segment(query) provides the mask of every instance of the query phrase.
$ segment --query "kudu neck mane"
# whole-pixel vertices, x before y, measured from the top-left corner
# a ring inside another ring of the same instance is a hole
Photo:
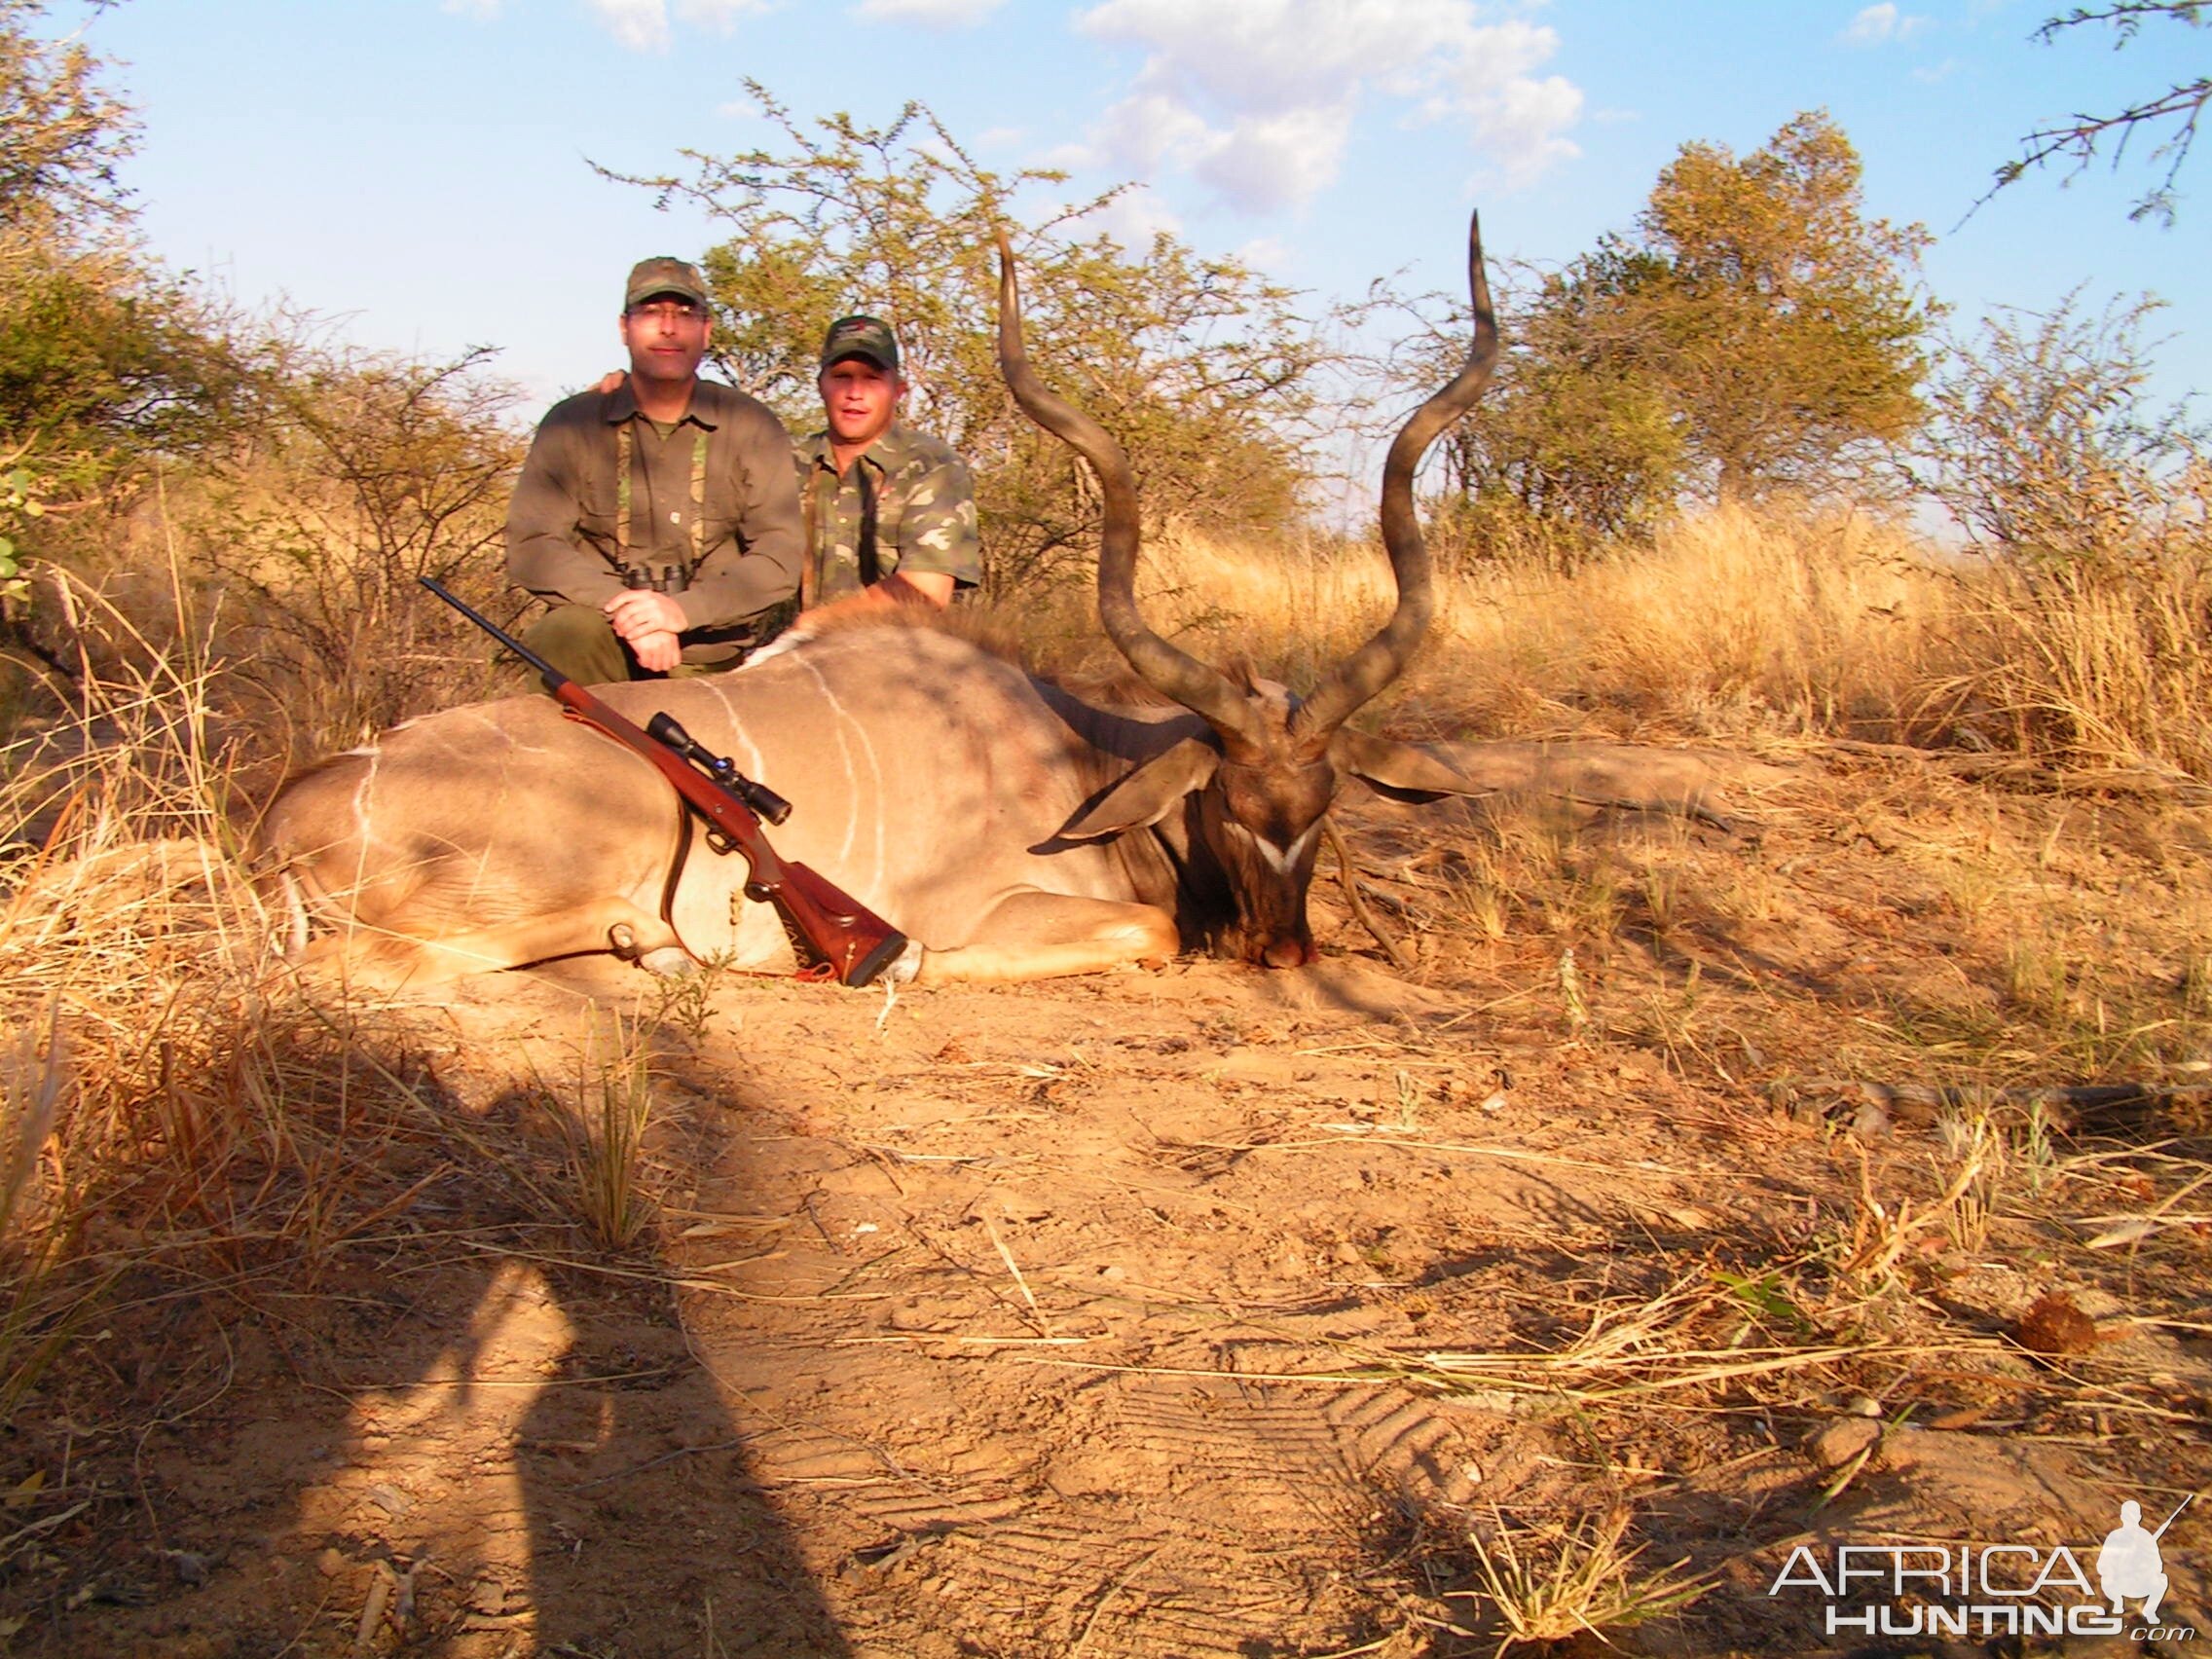
[[[806,629],[818,639],[836,634],[891,629],[937,633],[963,641],[988,654],[1035,675],[1031,652],[1014,620],[991,607],[901,605],[874,608],[829,615],[819,622],[808,618]]]
[[[851,611],[807,624],[818,638],[884,629],[902,629],[941,634],[968,643],[987,654],[1014,666],[1034,680],[1108,715],[1127,714],[1146,721],[1188,711],[1184,704],[1149,683],[1107,645],[1095,641],[1072,656],[1058,642],[1039,640],[1023,633],[1020,619],[986,604],[943,608],[905,606]],[[1261,674],[1248,658],[1240,654],[1227,659],[1218,672],[1241,694],[1265,699],[1283,694],[1283,687]]]

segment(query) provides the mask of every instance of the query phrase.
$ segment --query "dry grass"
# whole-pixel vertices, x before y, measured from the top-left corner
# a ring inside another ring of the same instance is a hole
[[[558,1214],[526,1162],[478,1130],[419,1057],[414,1035],[396,1014],[312,1000],[276,969],[269,949],[272,923],[240,854],[240,746],[217,737],[213,685],[222,671],[188,636],[151,637],[92,592],[72,590],[84,625],[104,635],[80,660],[82,707],[72,719],[19,736],[0,754],[0,820],[36,842],[15,841],[0,862],[0,1019],[19,1038],[0,1062],[0,1242],[11,1283],[0,1316],[0,1421],[92,1317],[157,1302],[188,1285],[220,1303],[273,1282],[309,1289],[344,1251],[419,1226],[411,1203],[428,1188],[447,1187],[481,1218]]]
[[[1447,944],[1424,967],[1448,975],[1494,964],[1515,983],[1539,975],[1563,1031],[1596,1026],[1662,1051],[1683,1075],[1742,1077],[1744,1049],[1773,1056],[1825,1050],[1836,1074],[1995,1086],[2033,1079],[2156,1077],[2212,1049],[2198,805],[2212,793],[2212,581],[2181,546],[2162,563],[2043,574],[1938,554],[1904,531],[1857,515],[1721,509],[1677,523],[1650,547],[1575,574],[1502,567],[1439,577],[1437,624],[1421,658],[1374,718],[1407,736],[1580,736],[1726,744],[1788,761],[1806,756],[1832,769],[1833,786],[1803,800],[1888,857],[1887,892],[1806,907],[1798,880],[1743,843],[1712,851],[1684,830],[1637,845],[1590,833],[1578,814],[1545,802],[1493,802],[1475,832],[1381,861],[1382,901],[1399,921]],[[1139,585],[1156,625],[1204,655],[1241,654],[1298,686],[1367,633],[1389,604],[1387,566],[1373,547],[1224,544],[1170,535],[1146,550]],[[1784,1011],[1684,977],[1783,927],[1801,939],[1830,915],[1876,970],[1862,987],[1880,1004],[1846,1013],[1832,994]],[[1028,621],[1048,661],[1098,656],[1087,595],[1044,600]],[[1937,920],[1960,938],[1941,973],[1902,983],[1880,941]]]
[[[1468,1534],[1482,1591],[1454,1593],[1489,1601],[1501,1627],[1496,1654],[1502,1656],[1516,1646],[1557,1642],[1585,1633],[1602,1638],[1607,1630],[1623,1630],[1684,1611],[1708,1591],[1710,1577],[1681,1575],[1682,1561],[1651,1573],[1636,1570],[1644,1547],[1624,1545],[1631,1516],[1624,1506],[1603,1516],[1585,1517],[1570,1526],[1541,1526],[1516,1531],[1493,1515],[1489,1534]]]
[[[1473,729],[1760,741],[1828,737],[2013,754],[2077,769],[2212,777],[2212,560],[2038,575],[1938,553],[1909,532],[1862,515],[1724,507],[1677,521],[1652,546],[1574,574],[1505,566],[1439,576],[1437,625],[1419,670],[1395,694],[1403,703],[1441,705]],[[1145,549],[1139,588],[1154,625],[1217,655],[1244,653],[1293,685],[1303,685],[1368,634],[1391,602],[1387,566],[1377,549],[1306,540],[1241,546],[1172,534]],[[1087,594],[1062,592],[1040,599],[1026,615],[1050,657],[1086,654],[1094,632]]]
[[[641,1186],[645,1136],[653,1115],[648,1033],[639,1022],[616,1016],[607,1024],[592,1020],[588,1045],[577,1056],[573,1086],[551,1085],[539,1077],[540,1099],[565,1143],[573,1203],[593,1242],[602,1249],[617,1252],[631,1249],[652,1221],[655,1211]]]

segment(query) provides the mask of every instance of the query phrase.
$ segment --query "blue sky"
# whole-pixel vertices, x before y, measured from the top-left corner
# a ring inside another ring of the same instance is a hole
[[[332,317],[360,343],[437,355],[489,344],[534,401],[546,401],[613,364],[620,277],[634,257],[705,246],[711,227],[593,175],[585,158],[626,171],[669,171],[682,147],[723,153],[771,141],[740,87],[754,77],[801,118],[842,110],[872,124],[922,98],[986,166],[1068,166],[1073,189],[1139,180],[1118,211],[1122,230],[1166,224],[1206,253],[1242,253],[1272,276],[1323,297],[1357,295],[1372,276],[1407,270],[1410,286],[1456,287],[1466,207],[1479,203],[1493,253],[1561,262],[1631,221],[1662,166],[1690,139],[1752,149],[1798,110],[1825,105],[1862,151],[1867,211],[1936,232],[1925,279],[1968,322],[1997,304],[2044,309],[2080,284],[2092,302],[2150,290],[2166,300],[2158,388],[2172,398],[2204,385],[2212,368],[2212,152],[2188,170],[2177,229],[2127,221],[2147,170],[2033,175],[1954,229],[2025,130],[2075,108],[2108,109],[2164,87],[2180,48],[2197,70],[2212,35],[2163,24],[2123,53],[2083,29],[2046,48],[2027,38],[2058,0],[1712,0],[1660,7],[1643,0],[128,0],[85,25],[147,129],[128,171],[153,250],[256,305],[280,297]],[[57,0],[55,27],[80,18]]]

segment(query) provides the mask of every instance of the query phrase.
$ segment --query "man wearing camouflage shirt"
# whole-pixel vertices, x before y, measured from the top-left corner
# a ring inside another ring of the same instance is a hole
[[[785,428],[764,405],[732,387],[698,379],[712,325],[701,273],[685,262],[666,257],[642,261],[629,275],[620,328],[631,370],[555,406],[539,426],[510,503],[506,534],[510,576],[553,608],[523,635],[526,645],[583,684],[733,666],[771,629],[798,586],[804,547]]]
[[[795,445],[808,556],[801,581],[801,608],[844,609],[890,602],[948,603],[956,588],[976,585],[980,576],[976,510],[968,469],[942,441],[906,429],[896,418],[904,389],[896,339],[886,323],[858,314],[832,323],[822,349],[818,381],[828,425]]]

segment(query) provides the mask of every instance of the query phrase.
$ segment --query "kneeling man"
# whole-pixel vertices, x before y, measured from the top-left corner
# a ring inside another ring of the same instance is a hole
[[[901,376],[899,347],[891,328],[876,318],[855,314],[831,324],[821,351],[818,383],[828,425],[796,443],[796,458],[805,523],[806,561],[800,595],[804,610],[828,606],[837,610],[894,602],[948,603],[956,588],[974,586],[980,578],[977,518],[969,470],[949,445],[903,426],[898,418],[906,384]]]
[[[548,413],[537,431],[510,503],[506,534],[510,576],[553,608],[522,636],[526,644],[573,680],[589,683],[736,666],[789,611],[802,566],[801,521],[785,430],[768,408],[734,387],[698,378],[712,329],[706,287],[697,268],[672,257],[642,261],[630,274],[619,327],[631,362],[627,380],[565,399]]]

